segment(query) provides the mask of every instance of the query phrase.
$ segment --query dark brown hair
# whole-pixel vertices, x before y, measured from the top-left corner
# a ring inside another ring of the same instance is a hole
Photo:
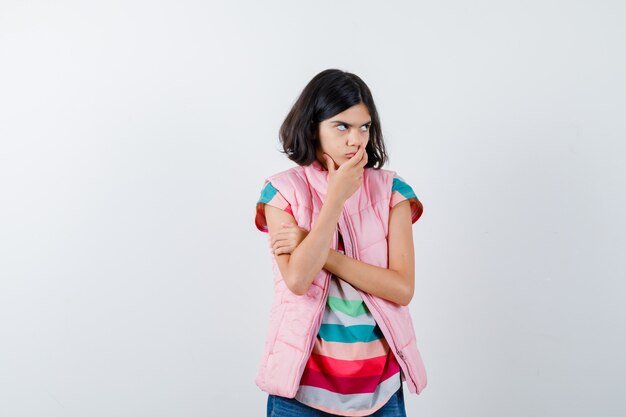
[[[367,107],[371,118],[371,125],[369,131],[369,140],[366,147],[368,158],[366,168],[372,167],[377,169],[382,167],[388,159],[385,147],[379,118],[372,95],[367,85],[357,75],[337,69],[328,69],[319,73],[308,83],[291,109],[281,126],[279,134],[284,153],[293,161],[300,165],[309,165],[316,160],[316,151],[319,146],[319,139],[318,135],[319,123],[336,115],[361,102]]]

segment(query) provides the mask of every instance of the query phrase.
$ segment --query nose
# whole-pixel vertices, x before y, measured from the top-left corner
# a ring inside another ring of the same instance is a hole
[[[352,131],[348,138],[348,145],[351,146],[357,146],[361,144],[361,139],[359,136],[358,132],[356,132]]]

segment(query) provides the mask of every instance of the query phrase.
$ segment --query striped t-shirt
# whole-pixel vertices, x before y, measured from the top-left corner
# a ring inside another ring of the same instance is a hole
[[[313,350],[306,364],[295,399],[309,406],[332,414],[350,416],[363,416],[371,414],[383,406],[402,385],[400,366],[375,320],[366,306],[358,291],[351,285],[332,273],[330,281],[328,296]],[[257,204],[257,215],[256,224],[260,231],[268,231],[264,215],[260,219],[258,214],[263,212],[263,204],[273,205],[292,214],[290,205],[280,192],[269,182],[264,186]],[[412,223],[420,217],[422,210],[421,204],[408,184],[400,177],[396,175],[393,181],[390,209],[402,200],[411,199]],[[344,253],[343,239],[339,233],[338,251]]]

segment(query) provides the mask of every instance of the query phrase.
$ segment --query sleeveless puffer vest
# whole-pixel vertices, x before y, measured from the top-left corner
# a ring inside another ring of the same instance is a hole
[[[331,273],[323,269],[316,276],[305,295],[298,296],[291,292],[285,284],[274,255],[272,258],[272,267],[274,275],[274,297],[270,312],[270,323],[262,358],[255,381],[258,387],[267,393],[290,398],[295,397],[304,368],[313,348],[327,297]],[[364,168],[363,183],[345,203],[338,226],[344,241],[346,255],[363,262],[388,269],[387,239],[393,176],[396,172],[384,169]],[[426,372],[417,346],[412,320],[408,308],[358,290],[380,328],[401,367],[402,377],[411,393],[419,394],[427,384]],[[310,165],[294,167],[265,178],[264,186],[269,181],[290,204],[298,226],[310,231],[320,213],[326,194],[329,174],[317,160]],[[333,250],[338,248],[338,234],[335,230],[332,246]],[[257,212],[256,225],[265,220],[262,213]]]

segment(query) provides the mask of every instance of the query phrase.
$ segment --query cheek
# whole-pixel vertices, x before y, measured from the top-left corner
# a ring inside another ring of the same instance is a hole
[[[341,139],[335,136],[330,135],[326,135],[320,142],[320,147],[326,152],[332,154],[336,153],[342,149],[341,143]]]
[[[334,151],[332,145],[327,142],[325,143],[321,143],[320,146],[323,152],[327,153],[332,155]]]
[[[319,146],[323,151],[328,152],[332,152],[335,146],[336,142],[336,138],[332,134],[332,133],[325,129],[321,129],[319,133]]]

